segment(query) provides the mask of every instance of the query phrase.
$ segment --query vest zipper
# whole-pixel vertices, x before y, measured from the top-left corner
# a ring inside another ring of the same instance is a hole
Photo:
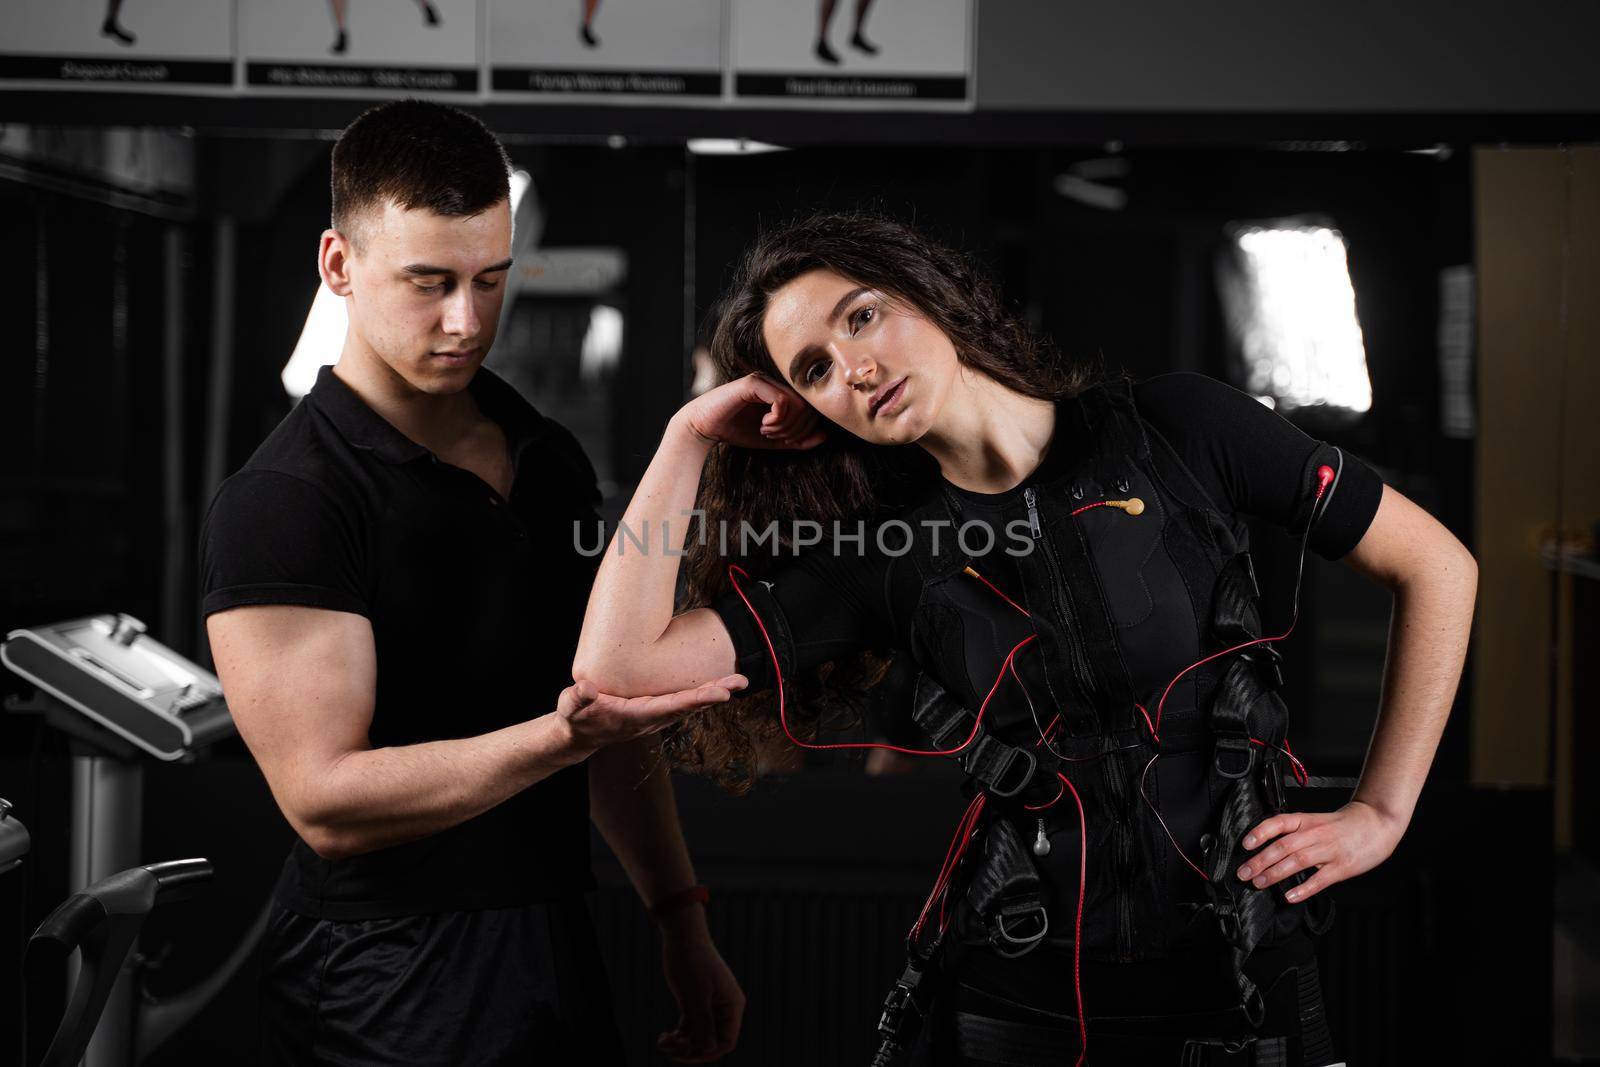
[[[1037,492],[1035,487],[1030,486],[1024,489],[1024,500],[1028,510],[1028,516],[1031,535],[1034,540],[1041,540],[1042,532],[1037,510]]]
[[[1111,830],[1111,878],[1117,914],[1117,956],[1125,962],[1133,960],[1133,936],[1128,884],[1131,858],[1131,837],[1126,822],[1128,786],[1118,754],[1108,753],[1104,760],[1109,806],[1115,820]],[[1043,536],[1037,508],[1038,493],[1034,486],[1024,489],[1023,499],[1027,508],[1031,535],[1041,547],[1049,576],[1050,594],[1058,619],[1062,622],[1073,672],[1084,693],[1099,693],[1089,661],[1081,646],[1075,612],[1069,598],[1060,595],[1063,580],[1051,541]]]
[[[1083,692],[1088,695],[1098,692],[1092,668],[1079,640],[1075,611],[1069,599],[1059,595],[1064,582],[1050,539],[1043,537],[1037,507],[1037,489],[1030,485],[1024,491],[1023,497],[1028,510],[1030,529],[1033,538],[1040,543],[1049,577],[1049,593],[1058,618],[1063,625],[1072,671]]]
[[[1130,962],[1134,959],[1130,888],[1132,876],[1132,835],[1128,823],[1127,780],[1121,754],[1116,752],[1105,755],[1106,777],[1114,819],[1110,834],[1112,847],[1110,851],[1117,922],[1117,955],[1122,962]]]

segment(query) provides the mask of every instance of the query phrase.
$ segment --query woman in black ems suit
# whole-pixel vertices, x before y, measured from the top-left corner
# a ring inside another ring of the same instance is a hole
[[[1454,695],[1467,642],[1477,568],[1450,533],[1352,457],[1312,439],[1248,397],[1197,374],[1095,384],[1034,342],[962,256],[874,215],[821,215],[764,237],[746,258],[721,310],[711,352],[726,383],[689,403],[674,418],[622,521],[649,544],[683,544],[694,505],[706,524],[689,549],[690,610],[674,615],[677,555],[618,543],[605,554],[588,608],[574,674],[622,694],[677,690],[740,669],[762,695],[695,719],[676,740],[682,758],[733,783],[748,782],[756,740],[775,729],[804,745],[825,696],[859,690],[881,673],[883,654],[906,654],[923,670],[899,748],[962,760],[975,792],[912,940],[917,947],[894,1018],[932,1012],[921,1048],[936,1064],[1081,1063],[1092,1045],[1094,1063],[1252,1062],[1330,1064],[1308,927],[1318,927],[1321,890],[1382,863],[1406,828]],[[1288,812],[1283,776],[1304,774],[1292,753],[1271,640],[1261,629],[1241,514],[1261,516],[1396,593],[1380,719],[1355,797],[1336,813]],[[883,1059],[910,1038],[891,1033]]]

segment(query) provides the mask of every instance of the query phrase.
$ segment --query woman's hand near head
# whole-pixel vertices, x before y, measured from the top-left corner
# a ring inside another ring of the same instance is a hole
[[[708,391],[684,406],[673,420],[706,443],[725,443],[744,448],[785,449],[809,449],[821,443],[825,437],[818,414],[789,386],[756,372]]]

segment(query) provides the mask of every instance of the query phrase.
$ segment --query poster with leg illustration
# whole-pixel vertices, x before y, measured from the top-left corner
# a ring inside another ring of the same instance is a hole
[[[722,0],[491,0],[489,46],[493,93],[671,97],[716,97],[722,94]]]
[[[341,89],[388,90],[403,94],[419,92],[472,93],[478,90],[478,0],[239,0],[241,50],[245,60],[245,81],[249,87],[324,91]]]
[[[49,82],[54,89],[68,83],[93,86],[137,84],[142,87],[177,86],[211,86],[229,91],[234,81],[232,45],[233,5],[217,0],[4,0],[0,7],[0,85],[21,82]]]
[[[894,104],[965,107],[971,99],[970,54],[971,0],[731,0],[731,51],[735,97],[771,101],[775,98],[853,102],[879,107]]]

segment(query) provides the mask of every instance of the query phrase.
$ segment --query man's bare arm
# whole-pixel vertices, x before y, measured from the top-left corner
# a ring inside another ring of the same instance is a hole
[[[237,608],[210,616],[207,625],[214,658],[238,731],[260,765],[281,811],[305,843],[324,858],[342,858],[425,837],[481,814],[543,778],[579,762],[606,745],[653,732],[694,707],[725,701],[743,679],[735,676],[685,692],[623,701],[581,684],[561,692],[554,712],[476,737],[374,749],[369,740],[376,690],[376,655],[370,622],[360,615],[307,607],[275,605]]]

